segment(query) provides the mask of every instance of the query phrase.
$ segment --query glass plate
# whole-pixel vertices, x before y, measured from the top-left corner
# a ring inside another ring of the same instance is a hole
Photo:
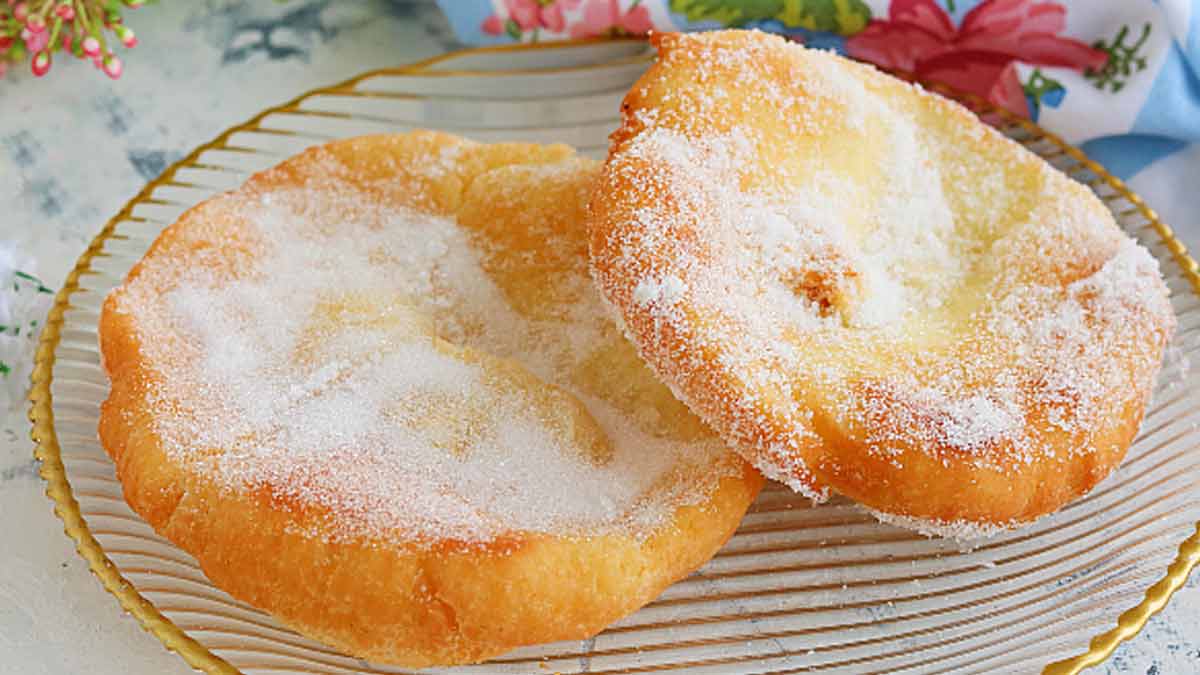
[[[1185,385],[1186,362],[1200,351],[1200,277],[1183,247],[1143,202],[1083,155],[1025,120],[1008,119],[1001,130],[1098,192],[1124,227],[1160,258],[1180,325],[1139,437],[1121,468],[1086,497],[1026,529],[996,537],[971,550],[882,524],[843,500],[817,507],[777,484],[768,485],[733,538],[704,568],[670,588],[655,602],[592,639],[525,648],[483,665],[438,671],[460,673],[724,673],[1026,671],[1072,672],[1103,659],[1163,605],[1200,556],[1200,389]],[[472,50],[397,69],[372,72],[270,109],[202,146],[150,184],[106,225],[76,266],[50,315],[38,355],[31,417],[50,497],[70,536],[101,581],[146,628],[198,669],[221,673],[404,673],[350,658],[296,634],[211,585],[190,556],[154,533],[124,502],[110,461],[96,440],[97,409],[108,390],[97,349],[96,325],[101,302],[163,229],[188,207],[311,145],[351,135],[433,127],[485,141],[514,140],[570,143],[591,156],[602,156],[624,92],[649,62],[643,43],[627,41]]]

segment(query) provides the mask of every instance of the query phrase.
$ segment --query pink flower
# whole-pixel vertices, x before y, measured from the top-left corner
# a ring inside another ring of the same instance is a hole
[[[114,31],[124,46],[128,48],[133,48],[139,43],[133,30],[125,26],[121,25],[114,28]]]
[[[577,38],[599,36],[643,35],[654,27],[648,9],[637,1],[626,11],[621,11],[619,0],[583,0],[586,2],[580,21],[570,27],[570,36]]]
[[[540,18],[543,26],[549,30],[555,32],[562,32],[566,27],[566,20],[564,14],[564,10],[577,8],[582,0],[559,0],[556,2],[551,0],[551,4],[543,6],[540,13]]]
[[[40,15],[30,15],[25,21],[25,28],[30,31],[36,33],[44,32],[46,30],[47,26],[45,19]]]
[[[1032,0],[986,0],[970,11],[957,29],[945,11],[932,0],[892,0],[887,20],[872,20],[865,29],[847,40],[845,49],[849,55],[889,68],[910,72],[919,79],[947,84],[960,90],[974,93],[1011,111],[1028,117],[1029,111],[1015,65],[1017,61],[1036,65],[1068,67],[1081,71],[1102,68],[1108,55],[1077,40],[1057,35],[1064,29],[1066,8],[1051,2],[1036,3]]]
[[[104,73],[114,80],[119,79],[123,71],[123,64],[119,58],[109,53],[101,62],[100,66]]]
[[[504,4],[508,18],[521,33],[542,29],[546,29],[552,32],[562,32],[566,26],[564,11],[575,9],[584,0],[505,0]],[[499,35],[506,32],[507,25],[500,15],[491,15],[483,22],[482,30],[488,34]]]
[[[49,51],[38,51],[31,60],[31,70],[33,74],[38,77],[44,76],[50,69],[52,63]]]
[[[491,14],[483,22],[481,26],[482,31],[491,35],[501,35],[504,31],[504,23],[499,15]]]
[[[45,49],[49,41],[50,36],[49,32],[44,30],[35,32],[27,28],[23,28],[20,34],[25,43],[26,49],[31,52],[40,52]]]

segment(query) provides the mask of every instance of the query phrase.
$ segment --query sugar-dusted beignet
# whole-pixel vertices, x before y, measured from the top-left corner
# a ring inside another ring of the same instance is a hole
[[[213,583],[306,634],[358,657],[409,666],[476,662],[526,644],[588,637],[655,598],[666,586],[706,562],[735,530],[763,479],[656,381],[608,317],[587,273],[584,204],[599,167],[562,146],[482,145],[440,133],[363,137],[312,149],[189,211],[165,232],[105,304],[100,326],[103,356],[113,384],[100,421],[101,440],[115,461],[126,499],[156,530],[195,556]]]
[[[765,474],[819,500],[833,490],[859,501],[886,518],[928,531],[967,537],[1031,521],[1088,491],[1120,462],[1135,434],[1174,324],[1166,287],[1150,254],[1120,231],[1105,206],[1089,191],[952,102],[858,63],[751,31],[656,36],[659,59],[630,91],[589,211],[593,276],[651,367],[698,413]]]

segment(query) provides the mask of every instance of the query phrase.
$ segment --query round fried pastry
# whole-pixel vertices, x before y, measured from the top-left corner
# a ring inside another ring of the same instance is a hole
[[[753,31],[656,36],[659,59],[627,94],[606,165],[589,207],[592,274],[647,362],[674,391],[763,472],[820,501],[833,489],[862,503],[885,519],[929,532],[969,538],[1031,521],[1088,491],[1120,462],[1135,434],[1174,324],[1167,289],[1150,254],[1121,232],[1109,212],[1091,192],[950,101],[857,63]]]
[[[113,386],[100,420],[101,442],[114,460],[127,502],[162,535],[194,555],[213,583],[307,635],[359,657],[413,667],[480,661],[524,644],[585,638],[655,598],[665,587],[706,562],[733,532],[763,480],[654,379],[604,312],[587,272],[584,202],[599,167],[562,146],[482,145],[443,134],[419,132],[341,141],[307,151],[188,211],[162,234],[104,306],[100,324],[101,351]]]

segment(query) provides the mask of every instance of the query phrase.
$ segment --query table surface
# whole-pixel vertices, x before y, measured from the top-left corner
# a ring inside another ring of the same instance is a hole
[[[141,44],[126,56],[126,74],[115,84],[82,63],[61,59],[49,77],[37,81],[23,74],[0,84],[0,200],[7,212],[0,218],[0,241],[13,241],[37,260],[37,271],[49,286],[57,286],[100,226],[150,179],[195,146],[262,109],[320,85],[335,82],[368,69],[411,62],[459,47],[437,9],[426,2],[297,0],[282,4],[253,0],[208,0],[160,4],[126,14]],[[0,674],[79,673],[138,675],[192,672],[126,615],[87,570],[53,514],[33,460],[24,410],[0,411],[0,579]],[[1122,646],[1096,673],[1200,673],[1200,573],[1191,580],[1137,638]],[[1200,218],[1185,223],[1164,214],[1194,251],[1200,240]],[[1154,204],[1154,193],[1172,187],[1151,176],[1131,181]]]

